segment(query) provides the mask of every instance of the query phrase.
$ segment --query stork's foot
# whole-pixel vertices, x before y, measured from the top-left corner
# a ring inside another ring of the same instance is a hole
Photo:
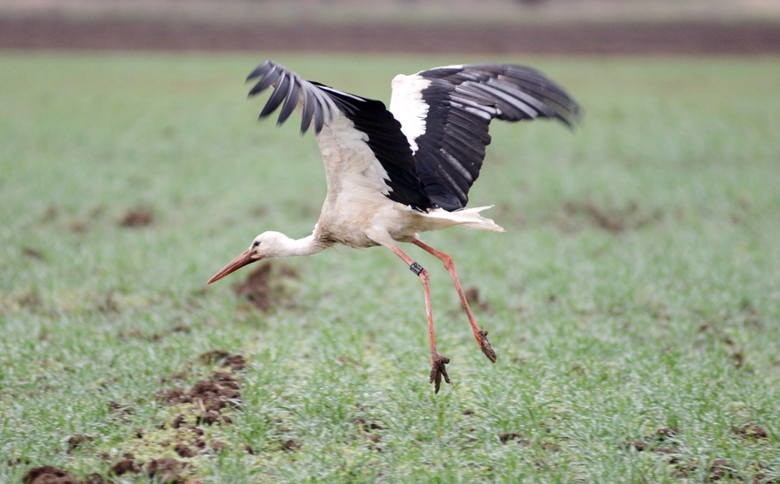
[[[486,330],[479,330],[479,344],[482,351],[489,360],[493,363],[495,363],[497,358],[496,354],[492,346],[487,337],[488,333]]]
[[[449,384],[450,380],[448,374],[447,374],[445,365],[449,363],[450,359],[438,353],[434,353],[432,356],[432,369],[431,369],[429,381],[434,384],[435,389],[435,393],[438,393],[440,389],[442,378],[443,378],[445,382]]]

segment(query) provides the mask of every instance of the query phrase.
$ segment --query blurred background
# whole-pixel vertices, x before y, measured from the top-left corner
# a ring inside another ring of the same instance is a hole
[[[0,48],[178,50],[281,50],[323,52],[346,51],[409,52],[572,53],[766,53],[780,51],[780,0],[411,0],[231,0],[218,2],[199,0],[0,0]]]

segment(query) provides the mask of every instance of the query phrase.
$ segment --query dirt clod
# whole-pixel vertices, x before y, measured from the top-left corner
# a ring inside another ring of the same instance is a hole
[[[149,209],[144,207],[137,207],[126,212],[119,222],[120,227],[134,228],[148,226],[152,224],[154,220],[153,212]]]
[[[246,366],[246,360],[244,356],[237,354],[228,356],[225,361],[223,366],[231,367],[230,368],[235,371],[243,370]]]
[[[192,403],[196,405],[197,413],[195,417],[196,425],[211,425],[221,423],[231,424],[232,420],[229,416],[221,414],[222,410],[228,407],[238,407],[241,403],[240,385],[238,380],[232,373],[217,371],[210,376],[195,383],[190,390],[175,388],[162,393],[160,397],[166,404],[173,405],[184,403]],[[185,417],[180,414],[175,417],[171,425],[175,428],[181,427],[185,421]]]
[[[753,440],[766,439],[768,438],[768,434],[767,430],[757,424],[752,422],[749,422],[738,427],[733,427],[732,432],[747,440]]]
[[[464,294],[467,300],[470,305],[477,308],[483,312],[491,312],[492,308],[488,302],[481,300],[480,292],[479,288],[472,286],[464,290]],[[460,304],[462,308],[465,309],[464,305]]]
[[[521,434],[513,432],[503,433],[498,435],[499,439],[502,443],[506,443],[515,440],[519,443],[524,443],[528,441],[524,438],[523,438]]]
[[[669,462],[674,464],[674,470],[671,475],[676,478],[684,479],[689,477],[696,472],[697,468],[696,464],[689,462],[685,462],[679,461],[681,462]]]
[[[644,451],[648,446],[647,442],[643,440],[634,440],[626,442],[626,448],[629,448],[628,449],[632,448],[639,452]]]
[[[203,364],[213,364],[221,361],[225,359],[229,356],[228,352],[223,350],[215,349],[216,350],[211,350],[201,354],[198,358]]]
[[[724,459],[718,458],[713,460],[712,464],[709,469],[709,481],[715,481],[723,479],[731,479],[735,478],[734,471],[733,467]]]
[[[180,428],[184,424],[185,420],[186,417],[182,414],[178,414],[174,419],[171,424],[171,427],[176,429]]]
[[[106,483],[106,481],[101,474],[97,473],[92,473],[87,476],[81,483],[82,484],[102,484]]]
[[[658,440],[665,440],[668,438],[672,438],[676,436],[679,430],[675,428],[663,427],[656,430],[655,435]]]
[[[31,469],[23,476],[22,481],[25,484],[77,484],[78,480],[67,472],[49,465],[45,465]]]
[[[278,306],[280,302],[285,303],[289,298],[284,296],[284,288],[274,283],[275,279],[274,275],[283,278],[297,278],[298,274],[292,267],[282,265],[266,263],[251,273],[244,282],[234,286],[234,291],[238,296],[246,299],[259,309],[263,311],[268,311],[274,306]]]
[[[27,257],[34,259],[40,260],[44,260],[44,255],[40,250],[30,247],[26,246],[21,249],[22,254]]]
[[[110,470],[112,474],[118,475],[123,475],[129,473],[137,474],[141,472],[141,466],[139,465],[131,454],[126,454],[124,459],[120,460],[112,466]]]
[[[78,220],[72,220],[67,224],[67,228],[72,232],[77,233],[83,233],[87,232],[88,228],[87,224],[85,222]]]
[[[114,401],[109,401],[108,406],[109,410],[114,414],[123,416],[132,415],[134,412],[132,408],[126,406]]]
[[[299,450],[302,446],[303,445],[293,439],[289,439],[284,441],[283,441],[279,444],[281,444],[281,449],[287,452],[290,452]]]
[[[572,219],[585,216],[594,226],[614,234],[643,227],[653,222],[663,219],[663,214],[658,209],[647,214],[640,210],[636,202],[629,202],[625,207],[611,208],[603,208],[591,200],[583,201],[567,201],[563,207],[566,219],[562,221],[564,229],[571,229],[572,225],[576,226]]]
[[[67,439],[67,443],[68,447],[67,452],[70,453],[77,449],[83,444],[92,440],[93,440],[93,437],[82,434],[76,434],[71,436]]]
[[[179,443],[175,446],[174,450],[179,456],[185,458],[192,457],[196,455],[195,451],[191,449],[191,448],[184,444]]]
[[[370,432],[373,430],[381,430],[386,428],[379,423],[375,422],[370,422],[362,417],[356,417],[352,422],[359,426],[361,431],[366,432]]]
[[[175,483],[184,482],[185,480],[182,474],[187,465],[186,463],[172,458],[161,458],[150,461],[147,465],[146,471],[148,476],[155,478],[159,481],[169,483]]]
[[[231,368],[233,370],[240,370],[244,369],[246,365],[246,361],[245,357],[239,354],[231,354],[223,350],[216,349],[204,353],[199,356],[199,360],[204,364],[211,364],[220,363],[222,366]]]

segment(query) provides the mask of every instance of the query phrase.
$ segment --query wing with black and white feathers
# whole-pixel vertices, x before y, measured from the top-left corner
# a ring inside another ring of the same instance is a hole
[[[262,119],[281,107],[277,124],[285,122],[296,108],[301,107],[301,132],[305,133],[312,125],[321,147],[328,177],[329,190],[345,189],[376,190],[392,200],[420,210],[431,208],[432,204],[420,182],[411,149],[399,123],[380,101],[365,98],[338,90],[316,82],[304,80],[294,73],[271,61],[265,61],[249,74],[247,81],[257,81],[248,96],[253,96],[271,87],[273,91],[259,115]],[[349,180],[349,188],[342,187],[344,180]]]
[[[412,75],[400,75],[393,78],[390,110],[402,126],[402,130],[414,152],[417,174],[427,194],[436,205],[450,211],[465,207],[468,200],[468,191],[478,176],[485,154],[485,147],[492,141],[487,130],[492,119],[515,121],[549,118],[557,119],[571,128],[578,120],[580,109],[576,102],[560,87],[538,71],[527,67],[512,65],[476,64],[435,68]]]

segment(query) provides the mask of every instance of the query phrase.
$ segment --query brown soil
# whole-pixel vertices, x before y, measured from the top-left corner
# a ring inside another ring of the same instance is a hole
[[[713,462],[709,469],[709,481],[717,481],[722,479],[726,479],[730,480],[735,479],[735,472],[733,466],[724,459],[720,458],[716,458]]]
[[[132,454],[125,454],[124,458],[112,466],[110,470],[112,474],[118,475],[122,475],[130,473],[136,474],[141,472],[141,465],[137,462]]]
[[[44,255],[40,250],[30,247],[25,246],[21,250],[22,254],[27,257],[34,259],[40,260],[44,260]]]
[[[479,288],[473,286],[465,289],[464,293],[468,302],[471,306],[476,308],[482,312],[492,312],[492,306],[487,302],[482,300]],[[462,304],[461,305],[462,308],[465,309]]]
[[[732,428],[732,432],[747,440],[753,440],[768,439],[768,434],[767,430],[755,423],[750,422],[738,427]]]
[[[174,451],[181,457],[186,458],[193,457],[197,454],[193,449],[184,444],[180,443],[174,447]]]
[[[67,452],[70,453],[77,449],[84,444],[94,439],[93,437],[87,435],[81,434],[76,434],[69,437],[67,441],[67,445],[68,447]]]
[[[200,355],[198,360],[205,364],[213,364],[218,363],[224,367],[228,367],[235,371],[243,370],[247,365],[245,357],[239,354],[231,354],[225,350],[211,350]]]
[[[507,54],[511,53],[618,54],[763,54],[780,52],[780,28],[771,23],[671,21],[658,23],[629,22],[619,23],[594,23],[590,22],[514,25],[479,25],[362,23],[351,25],[329,25],[297,22],[293,24],[199,23],[182,19],[174,22],[150,19],[74,19],[41,15],[19,18],[0,18],[0,48],[42,49],[239,51],[380,52],[434,52]]]
[[[149,226],[154,222],[154,216],[152,211],[147,208],[140,207],[127,211],[126,213],[119,222],[120,227],[135,228]]]
[[[527,443],[527,439],[524,438],[521,434],[512,432],[504,433],[498,435],[499,439],[502,443],[506,443],[512,441],[516,441],[519,443]]]
[[[227,407],[238,407],[241,402],[240,385],[238,380],[233,374],[226,372],[215,372],[210,376],[197,382],[190,390],[173,389],[163,393],[162,398],[165,403],[172,405],[182,403],[195,403],[199,409],[197,417],[197,422],[209,425],[222,422],[230,423],[230,418],[220,412]]]
[[[111,400],[108,404],[108,407],[111,412],[116,415],[125,416],[131,415],[134,413],[133,409],[127,406]]]
[[[186,478],[182,475],[187,465],[186,463],[172,458],[162,458],[150,461],[147,465],[147,475],[152,478],[159,482],[172,483],[186,482]]]
[[[624,207],[614,208],[608,208],[602,207],[590,200],[580,202],[568,201],[563,206],[565,217],[560,222],[561,228],[565,231],[570,232],[577,229],[576,219],[583,216],[594,226],[614,234],[641,228],[651,223],[659,221],[663,218],[663,214],[657,210],[647,213],[643,212],[634,201]]]
[[[23,476],[22,481],[25,484],[78,484],[78,480],[67,472],[52,466],[47,465],[45,466],[37,467],[30,470]]]
[[[101,474],[95,473],[91,473],[93,474],[90,474],[83,480],[81,484],[102,484],[106,483],[106,481]]]
[[[291,452],[299,450],[303,445],[292,439],[288,439],[280,442],[281,449],[287,452]]]
[[[298,278],[297,272],[292,267],[276,264],[266,263],[250,273],[244,282],[236,285],[233,288],[235,293],[239,296],[246,299],[259,309],[263,311],[269,311],[272,307],[283,305],[289,303],[289,297],[285,294],[284,287],[275,283],[284,278]]]

